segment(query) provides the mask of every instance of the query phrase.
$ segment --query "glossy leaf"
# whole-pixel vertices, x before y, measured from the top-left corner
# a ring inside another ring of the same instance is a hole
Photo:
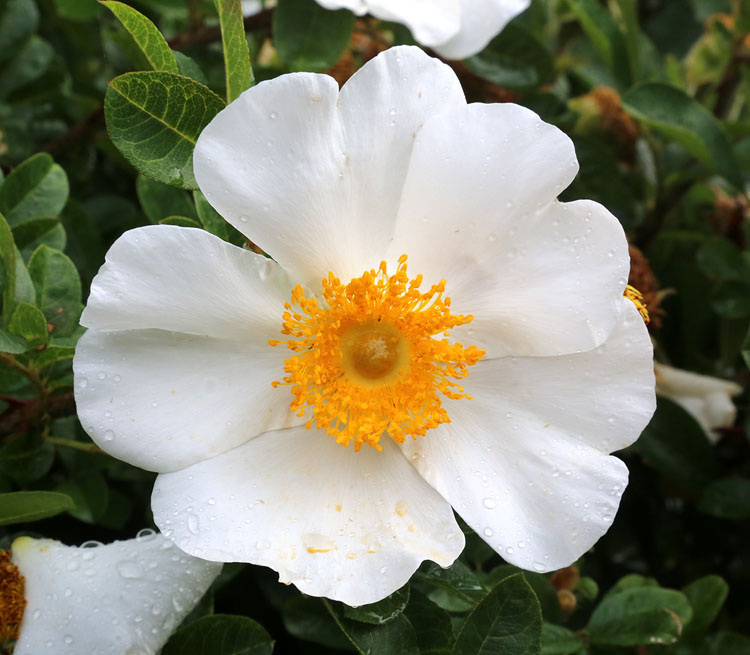
[[[20,302],[15,308],[8,323],[8,330],[12,333],[21,337],[27,340],[31,346],[39,346],[45,344],[49,337],[49,332],[44,314],[34,305],[26,302]]]
[[[161,651],[162,655],[270,655],[273,650],[273,641],[264,628],[252,619],[240,616],[222,615],[215,615],[202,618],[175,633]]]
[[[18,492],[0,494],[0,525],[8,525],[36,521],[56,515],[74,508],[73,498],[61,493],[45,491],[20,491]]]
[[[105,96],[105,114],[109,135],[122,154],[141,172],[154,180],[185,188],[197,188],[192,168],[193,150],[200,132],[225,105],[221,99],[206,87],[188,78],[164,72],[135,72],[122,75],[111,81]]]
[[[453,655],[536,655],[540,649],[542,622],[540,607],[535,595],[521,573],[506,578],[499,582],[472,611],[463,623],[457,635],[453,650]]]
[[[0,187],[0,210],[10,226],[14,227],[29,219],[44,217],[55,217],[61,212],[67,200],[69,191],[67,176],[64,170],[47,153],[40,153],[26,160],[7,177]]]
[[[215,0],[220,23],[224,58],[226,90],[227,102],[231,102],[252,85],[253,81],[253,74],[250,62],[249,50],[245,34],[241,4],[241,0]]]
[[[705,631],[716,618],[724,603],[729,593],[729,586],[723,578],[717,575],[707,575],[689,584],[682,590],[690,603],[694,614],[686,629],[692,633]]]
[[[115,15],[131,36],[142,52],[153,70],[178,73],[178,66],[174,56],[165,39],[155,25],[145,16],[132,7],[114,0],[107,0],[100,3],[105,6]]]
[[[407,585],[382,600],[378,602],[357,607],[352,607],[344,606],[344,616],[349,619],[365,623],[377,625],[381,625],[394,619],[402,613],[406,607],[409,601],[410,591]]]

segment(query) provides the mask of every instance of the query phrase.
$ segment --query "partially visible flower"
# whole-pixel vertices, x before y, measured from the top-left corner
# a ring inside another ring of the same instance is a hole
[[[60,655],[153,655],[159,651],[174,630],[198,602],[221,570],[221,564],[205,561],[186,554],[161,535],[143,530],[136,538],[104,545],[94,542],[78,547],[66,546],[55,540],[20,537],[13,542],[10,555],[0,553],[0,615],[0,626],[7,632],[0,639],[16,639],[13,655],[40,655],[45,652]]]
[[[478,53],[516,16],[528,8],[531,0],[432,0],[428,2],[421,0],[315,0],[326,9],[348,9],[361,16],[368,13],[380,19],[405,24],[412,32],[417,42],[431,48],[447,59],[463,59]],[[262,7],[262,0],[242,0],[243,14],[248,15],[258,12]],[[274,0],[266,0],[265,7],[276,5]]]
[[[660,363],[655,363],[656,394],[677,403],[693,416],[703,429],[709,440],[713,443],[717,442],[720,436],[718,428],[731,426],[735,419],[737,410],[731,399],[742,392],[742,387],[736,383],[671,367]]]
[[[511,104],[468,105],[453,70],[414,47],[389,49],[366,64],[340,89],[330,76],[299,73],[264,81],[241,95],[206,126],[195,148],[195,175],[208,201],[273,260],[238,248],[200,230],[162,225],[131,230],[117,239],[94,281],[82,322],[90,329],[79,341],[74,362],[76,398],[82,425],[104,450],[135,465],[159,472],[151,502],[157,525],[186,551],[211,560],[253,562],[271,567],[304,592],[358,605],[377,601],[404,584],[425,558],[449,566],[465,545],[451,505],[506,561],[542,572],[569,565],[610,527],[629,474],[622,461],[608,454],[634,442],[654,411],[652,346],[635,304],[623,298],[628,274],[627,244],[621,225],[603,206],[585,199],[563,204],[556,199],[578,171],[571,139],[526,108]]]

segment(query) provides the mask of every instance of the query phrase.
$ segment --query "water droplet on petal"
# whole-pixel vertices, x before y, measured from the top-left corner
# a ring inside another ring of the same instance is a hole
[[[483,500],[483,505],[488,509],[494,509],[496,506],[496,502],[494,499],[490,498],[486,498],[484,499]]]
[[[192,512],[188,512],[187,517],[187,526],[190,533],[194,535],[198,535],[200,530],[199,523],[199,518],[196,514]]]
[[[117,564],[116,568],[121,577],[125,579],[140,579],[144,576],[143,570],[137,562],[130,560],[124,560]]]

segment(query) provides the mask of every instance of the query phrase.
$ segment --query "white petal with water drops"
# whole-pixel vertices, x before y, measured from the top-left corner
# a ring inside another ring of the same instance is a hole
[[[148,530],[142,532],[134,539],[104,545],[89,541],[80,547],[66,546],[54,540],[20,537],[12,545],[12,559],[25,579],[26,609],[14,655],[122,655],[126,653],[155,655],[187,614],[197,603],[221,570],[221,564],[204,561],[186,554],[161,535]]]

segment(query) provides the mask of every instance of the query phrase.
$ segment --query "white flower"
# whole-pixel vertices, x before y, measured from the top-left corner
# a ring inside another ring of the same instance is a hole
[[[736,409],[731,398],[742,393],[742,387],[736,383],[675,368],[655,362],[656,393],[677,403],[693,416],[700,425],[711,442],[716,443],[721,435],[716,428],[731,426],[735,421]]]
[[[271,8],[276,6],[276,0],[241,0],[241,7],[243,16],[250,16],[258,13],[264,9]]]
[[[273,261],[194,229],[157,225],[127,232],[114,244],[93,284],[74,365],[77,404],[83,426],[103,449],[133,464],[159,473],[151,501],[156,523],[181,547],[200,558],[266,564],[307,594],[323,595],[355,605],[376,601],[403,585],[424,558],[449,566],[465,545],[450,505],[508,561],[541,572],[575,561],[609,528],[628,478],[625,465],[606,453],[633,443],[655,409],[651,340],[634,305],[622,297],[628,270],[627,244],[619,222],[600,205],[587,200],[561,204],[554,198],[578,172],[572,142],[523,106],[467,104],[453,71],[416,48],[393,48],[368,63],[340,89],[328,75],[291,74],[258,84],[221,112],[204,130],[195,149],[195,175],[207,198],[223,216],[273,257]]]
[[[370,14],[380,19],[406,24],[419,43],[432,48],[443,57],[450,59],[463,59],[478,53],[515,17],[524,11],[530,4],[531,0],[315,0],[326,9],[348,9],[359,15]],[[242,0],[243,14],[247,16],[259,12],[263,6],[261,0]],[[267,0],[265,6],[275,6],[275,0]]]
[[[183,553],[170,541],[150,531],[144,531],[134,539],[93,547],[70,547],[53,540],[22,537],[13,541],[11,560],[22,577],[26,604],[14,655],[40,655],[44,653],[79,655],[153,655],[159,651],[174,630],[197,603],[221,570],[221,564],[204,561]]]

